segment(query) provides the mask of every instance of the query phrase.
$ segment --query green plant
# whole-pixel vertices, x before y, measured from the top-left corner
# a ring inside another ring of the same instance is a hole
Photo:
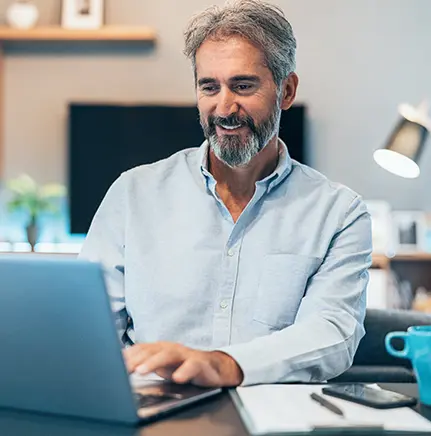
[[[40,187],[28,174],[23,174],[18,177],[7,182],[7,187],[11,195],[11,197],[7,204],[9,212],[23,211],[28,215],[29,221],[28,225],[35,225],[40,214],[44,212],[54,213],[59,212],[58,199],[65,196],[66,192],[66,188],[60,184],[47,184]]]

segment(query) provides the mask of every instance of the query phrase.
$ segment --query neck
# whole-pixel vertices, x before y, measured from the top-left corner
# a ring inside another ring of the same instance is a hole
[[[278,162],[278,140],[276,135],[270,141],[246,166],[238,168],[231,168],[217,158],[210,148],[208,165],[211,173],[217,182],[217,192],[226,205],[232,200],[238,203],[246,205],[251,199],[254,194],[256,181],[263,179],[272,173],[276,167]]]

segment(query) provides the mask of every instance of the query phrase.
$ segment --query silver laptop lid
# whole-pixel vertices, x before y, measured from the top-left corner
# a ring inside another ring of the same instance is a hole
[[[132,423],[137,421],[136,407],[121,353],[121,348],[106,291],[101,267],[97,264],[79,260],[64,260],[0,256],[0,342],[2,350],[0,358],[0,407],[8,407],[59,414]]]

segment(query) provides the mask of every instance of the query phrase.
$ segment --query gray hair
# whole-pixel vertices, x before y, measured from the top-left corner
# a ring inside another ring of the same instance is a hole
[[[184,33],[185,41],[184,54],[191,59],[196,80],[196,52],[203,42],[208,39],[222,39],[234,35],[240,35],[262,50],[266,65],[272,73],[276,85],[280,86],[282,82],[296,67],[296,42],[291,25],[286,19],[282,10],[275,6],[258,0],[238,0],[228,3],[224,7],[213,6],[192,17]]]

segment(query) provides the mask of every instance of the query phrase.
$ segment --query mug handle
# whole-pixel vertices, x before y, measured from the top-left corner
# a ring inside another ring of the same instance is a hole
[[[392,355],[396,357],[403,358],[408,358],[409,350],[408,344],[407,341],[408,334],[407,332],[395,331],[396,332],[391,332],[386,335],[385,340],[385,346],[388,352]],[[404,340],[404,346],[403,350],[399,350],[394,349],[391,343],[391,342],[393,338],[399,338]]]

